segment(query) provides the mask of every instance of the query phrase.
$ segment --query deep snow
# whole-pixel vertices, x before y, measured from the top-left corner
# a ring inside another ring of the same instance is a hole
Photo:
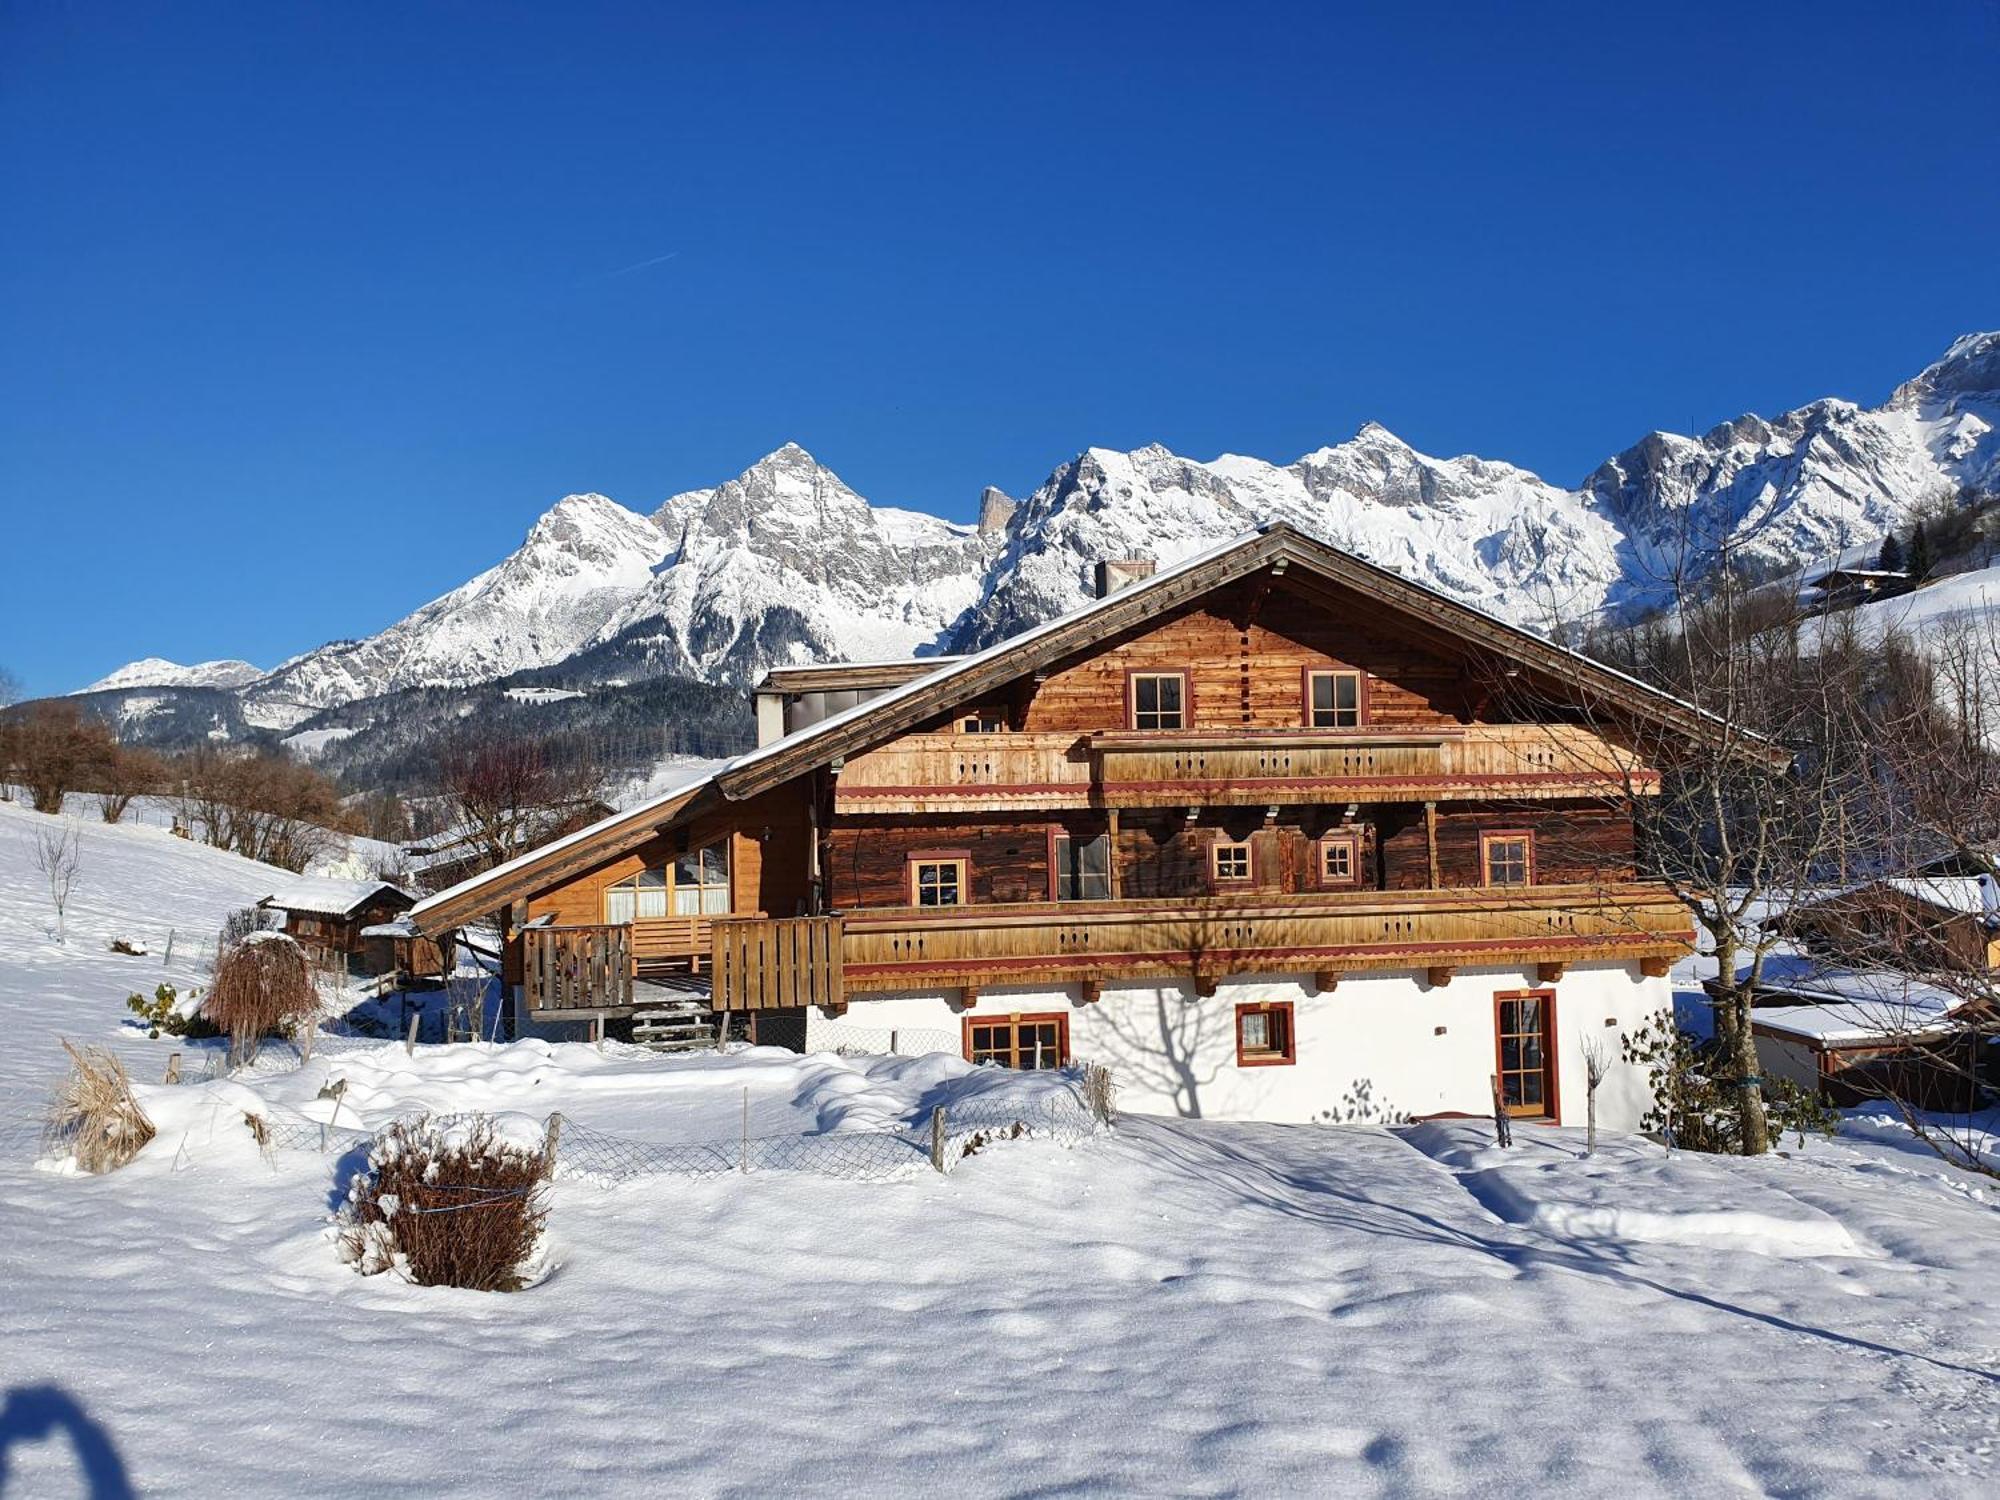
[[[1992,1293],[2000,1198],[1978,1182],[1888,1143],[1858,1137],[1752,1162],[1674,1157],[1628,1139],[1583,1162],[1577,1132],[1532,1130],[1503,1158],[1476,1121],[1413,1131],[1135,1120],[1078,1148],[1014,1142],[937,1175],[855,1184],[790,1174],[555,1187],[547,1280],[514,1297],[420,1289],[339,1266],[325,1226],[339,1164],[309,1152],[261,1153],[237,1120],[161,1103],[162,1137],[125,1171],[97,1180],[35,1170],[18,1131],[0,1150],[0,1385],[81,1413],[144,1494],[1026,1494],[1990,1494],[2000,1428],[2000,1310]],[[194,968],[108,953],[110,935],[207,926],[272,884],[272,871],[150,830],[84,826],[86,864],[64,949],[45,938],[28,850],[38,816],[0,805],[0,1090],[17,1119],[31,1115],[58,1060],[57,1036],[112,1041],[151,1080],[172,1045],[120,1031],[124,994]],[[892,1114],[907,1097],[888,1065],[746,1056],[681,1064],[687,1083],[653,1090],[638,1081],[659,1063],[573,1047],[388,1051],[349,1093],[367,1111],[437,1088],[463,1103],[482,1068],[504,1068],[507,1092],[548,1088],[634,1134],[678,1128],[672,1093],[736,1092],[752,1068],[787,1070],[765,1097],[773,1120],[844,1079]],[[1,1439],[10,1496],[74,1493],[76,1462],[69,1444]],[[307,1088],[303,1075],[251,1081],[270,1098]]]

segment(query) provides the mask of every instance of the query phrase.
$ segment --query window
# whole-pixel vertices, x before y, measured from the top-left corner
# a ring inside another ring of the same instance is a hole
[[[1187,697],[1185,672],[1132,673],[1130,686],[1132,727],[1137,730],[1181,729],[1187,727]]]
[[[1252,879],[1253,866],[1251,846],[1246,842],[1219,840],[1211,845],[1211,874],[1216,882],[1246,882]]]
[[[959,722],[959,732],[967,734],[999,734],[1007,731],[1007,720],[999,709],[982,708],[973,710],[962,717]]]
[[[1362,721],[1361,690],[1361,674],[1356,671],[1329,671],[1307,671],[1307,722],[1310,727],[1358,727]]]
[[[1489,886],[1517,886],[1531,884],[1533,879],[1532,836],[1529,832],[1484,832],[1481,837],[1481,850],[1484,883]]]
[[[965,904],[967,899],[967,857],[963,855],[925,854],[912,856],[910,862],[911,904],[921,907],[955,907]]]
[[[614,924],[629,923],[640,918],[662,918],[668,913],[668,878],[665,870],[643,870],[632,876],[607,888],[604,894],[604,916],[606,922]]]
[[[731,908],[726,843],[719,842],[678,855],[673,866],[673,911],[675,915],[695,915],[728,912]]]
[[[1361,879],[1360,838],[1353,834],[1335,834],[1324,837],[1320,844],[1321,884],[1327,886],[1345,886],[1359,884]]]
[[[1552,991],[1526,991],[1496,995],[1496,1065],[1502,1105],[1513,1116],[1556,1118],[1557,1112],[1555,1053],[1552,1043],[1555,995]]]
[[[1264,1004],[1239,1004],[1236,1008],[1237,1060],[1239,1066],[1289,1065],[1295,1062],[1293,1022],[1293,1005],[1290,1001]]]
[[[1106,900],[1110,898],[1110,841],[1108,833],[1085,838],[1059,832],[1051,837],[1052,887],[1056,901]]]
[[[964,1024],[965,1057],[974,1064],[994,1063],[1004,1067],[1032,1070],[1052,1070],[1066,1066],[1069,1060],[1068,1016],[1056,1014],[967,1017]]]

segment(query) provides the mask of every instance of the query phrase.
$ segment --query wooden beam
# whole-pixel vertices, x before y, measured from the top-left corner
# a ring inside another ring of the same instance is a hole
[[[1642,975],[1649,978],[1665,978],[1671,971],[1671,960],[1661,957],[1649,957],[1641,960],[1640,967]]]
[[[1079,1004],[1095,1004],[1101,1000],[1102,990],[1101,981],[1095,978],[1085,978],[1079,982]]]
[[[1544,961],[1537,965],[1538,983],[1551,984],[1558,982],[1564,975],[1567,965],[1561,961]]]
[[[1441,966],[1432,966],[1427,969],[1427,983],[1430,988],[1442,988],[1449,985],[1455,976],[1456,970],[1454,966]]]
[[[1120,833],[1120,814],[1118,808],[1112,807],[1107,812],[1109,875],[1109,893],[1112,900],[1121,899],[1121,884],[1119,851]]]
[[[1429,879],[1430,889],[1441,889],[1441,868],[1438,839],[1437,806],[1436,801],[1426,801],[1424,807]]]
[[[1217,991],[1217,981],[1213,975],[1197,974],[1194,979],[1194,985],[1197,995],[1202,998],[1212,997]]]
[[[975,1008],[980,995],[979,987],[972,985],[961,986],[958,992],[957,1009],[961,1011]]]
[[[1313,979],[1314,991],[1319,994],[1330,994],[1334,992],[1339,982],[1340,976],[1339,971],[1325,970],[1314,972]]]

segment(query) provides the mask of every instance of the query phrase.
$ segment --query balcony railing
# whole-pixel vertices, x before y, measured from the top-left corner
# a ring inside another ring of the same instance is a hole
[[[1684,953],[1694,940],[1688,911],[1660,885],[1633,883],[1624,885],[1315,894],[1256,900],[1211,898],[851,912],[843,920],[844,983],[847,994],[924,987],[1154,977],[1210,981],[1228,974],[1267,972],[1326,974],[1523,962],[1550,964],[1611,959],[1662,964]]]
[[[1655,781],[1632,753],[1582,726],[1534,724],[1454,727],[1404,732],[1374,729],[1119,731],[1090,734],[910,735],[848,761],[837,785],[837,807],[844,812],[935,812],[1004,806],[1021,809],[1202,804],[1233,805],[1343,801],[1448,800],[1514,795],[1563,796],[1650,790]]]

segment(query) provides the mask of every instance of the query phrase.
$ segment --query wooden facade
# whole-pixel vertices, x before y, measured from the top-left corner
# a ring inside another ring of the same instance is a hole
[[[1633,806],[1658,788],[1636,726],[1702,733],[1699,715],[1628,680],[1276,527],[1201,566],[1165,573],[1024,639],[882,688],[875,699],[752,753],[658,805],[651,827],[637,811],[419,907],[432,925],[499,908],[527,932],[617,928],[628,973],[664,966],[710,977],[716,1010],[844,1006],[850,998],[891,990],[1182,976],[1203,986],[1228,973],[1340,974],[1414,968],[1446,983],[1456,965],[1629,960],[1655,970],[1688,947],[1691,924],[1664,888],[1637,878]],[[674,861],[711,848],[727,851],[727,901],[709,887],[698,910],[681,892]],[[509,975],[533,988],[571,970],[526,968],[519,937],[510,942]],[[842,675],[830,668],[801,679],[801,691],[843,691]],[[541,954],[580,939],[528,938]],[[646,910],[623,894],[650,878]],[[563,1009],[531,993],[531,1011]]]

